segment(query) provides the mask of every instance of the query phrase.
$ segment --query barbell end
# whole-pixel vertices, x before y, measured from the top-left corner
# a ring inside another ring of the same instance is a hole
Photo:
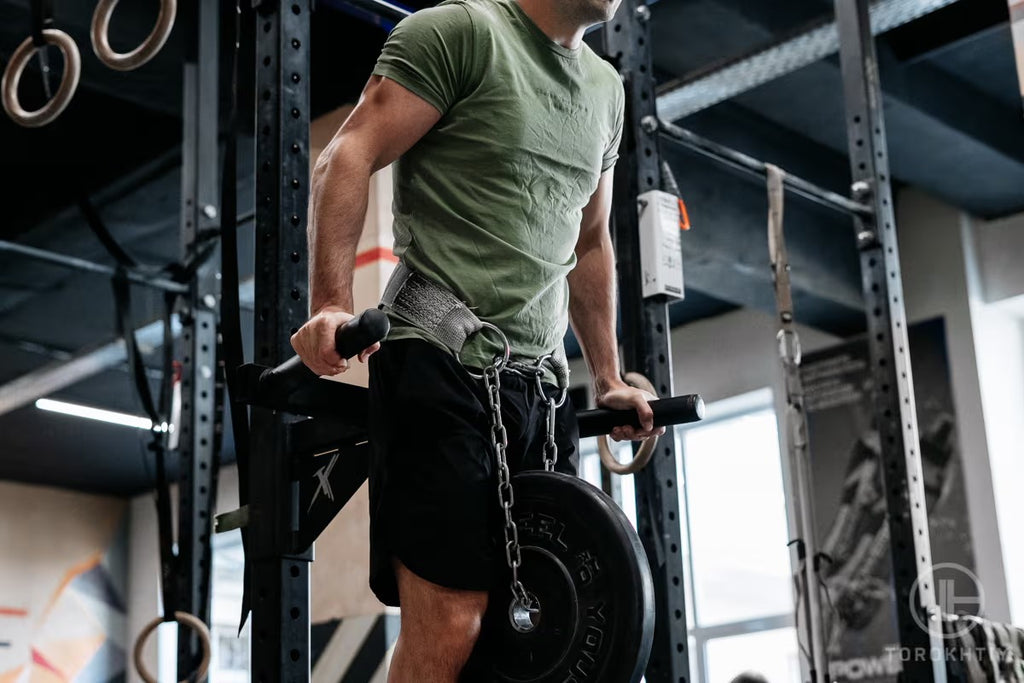
[[[695,395],[694,408],[694,412],[698,420],[703,420],[705,416],[706,408],[705,403],[703,399],[700,395]]]

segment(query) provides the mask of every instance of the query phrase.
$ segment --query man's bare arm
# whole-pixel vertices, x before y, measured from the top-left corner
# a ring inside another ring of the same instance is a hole
[[[602,175],[597,189],[584,209],[579,237],[576,248],[577,264],[568,277],[570,292],[570,319],[593,379],[597,404],[603,407],[618,409],[636,408],[643,428],[637,430],[627,426],[616,428],[611,435],[616,439],[640,439],[665,430],[653,428],[653,414],[647,402],[652,396],[627,385],[621,380],[616,330],[616,300],[614,252],[609,229],[609,218],[612,196],[613,173],[611,169]]]
[[[441,115],[432,105],[393,81],[375,75],[368,82],[356,107],[318,158],[312,174],[308,222],[311,318],[292,338],[292,345],[308,367],[321,376],[343,372],[348,364],[334,351],[333,330],[351,317],[353,305],[352,284],[357,245],[362,231],[367,207],[370,175],[394,161],[410,148],[437,123]],[[372,347],[359,356],[362,361],[373,351]]]

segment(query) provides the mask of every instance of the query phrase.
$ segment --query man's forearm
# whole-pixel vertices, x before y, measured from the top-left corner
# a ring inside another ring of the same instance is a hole
[[[353,151],[344,149],[344,138],[336,138],[321,155],[312,173],[308,228],[310,311],[314,315],[327,307],[336,307],[351,313],[353,306],[352,287],[356,251],[364,223],[367,206],[371,164]]]
[[[610,238],[605,234],[586,250],[579,251],[576,268],[569,274],[570,302],[569,308],[571,324],[579,341],[599,395],[621,382],[616,331],[615,263]]]

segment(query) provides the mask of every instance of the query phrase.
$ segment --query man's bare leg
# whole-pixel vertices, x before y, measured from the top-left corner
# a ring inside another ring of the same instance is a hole
[[[388,683],[457,683],[459,676],[469,657],[479,634],[482,617],[486,609],[488,593],[481,591],[463,591],[446,588],[420,578],[396,560],[395,567],[401,605],[401,625],[388,676]]]

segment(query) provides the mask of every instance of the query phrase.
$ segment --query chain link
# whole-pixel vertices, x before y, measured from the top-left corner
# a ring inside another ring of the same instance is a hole
[[[557,405],[554,397],[549,397],[547,401],[547,420],[546,439],[543,450],[544,467],[546,471],[550,472],[554,471],[558,456],[558,447],[555,439],[556,417]]]
[[[508,440],[501,413],[500,375],[504,362],[500,359],[483,370],[483,378],[491,414],[491,439],[497,460],[498,478],[498,495],[504,518],[505,556],[512,575],[511,588],[515,600],[524,608],[531,609],[532,601],[518,576],[518,571],[522,561],[519,543],[518,529],[512,516],[514,498],[507,458],[507,450]]]

